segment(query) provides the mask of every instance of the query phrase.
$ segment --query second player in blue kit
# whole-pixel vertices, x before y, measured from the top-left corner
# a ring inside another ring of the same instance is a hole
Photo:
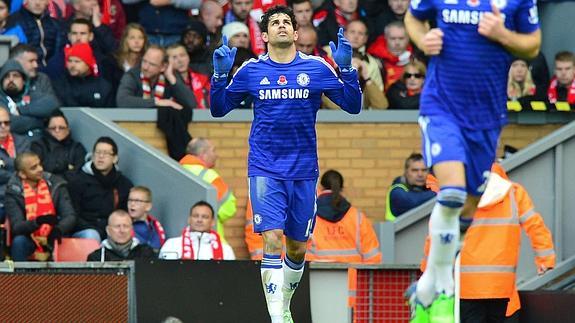
[[[536,4],[535,0],[412,0],[404,21],[411,40],[427,55],[431,56],[426,80],[421,97],[419,122],[422,134],[422,149],[427,165],[432,168],[440,187],[436,204],[431,214],[429,227],[431,242],[427,268],[415,287],[410,290],[410,302],[412,306],[412,322],[454,322],[454,290],[453,265],[460,238],[460,214],[462,234],[469,225],[487,181],[495,157],[499,134],[507,119],[506,110],[506,91],[508,71],[512,55],[530,59],[537,55],[541,41]],[[434,21],[437,28],[430,29],[426,21]]]
[[[306,55],[296,50],[297,30],[296,21],[291,9],[280,6],[268,10],[262,17],[260,24],[263,39],[269,49],[266,54],[246,62],[237,70],[230,83],[226,85],[226,79],[233,62],[236,49],[227,47],[227,38],[223,40],[223,45],[214,52],[214,72],[211,85],[211,112],[214,117],[222,117],[235,108],[248,96],[252,97],[254,118],[249,139],[248,172],[249,192],[253,210],[255,231],[262,234],[264,242],[264,254],[261,267],[261,277],[268,310],[272,322],[293,322],[290,309],[290,301],[300,281],[303,271],[307,239],[313,229],[316,205],[316,186],[319,173],[315,124],[323,93],[348,113],[357,114],[361,111],[362,99],[357,73],[351,64],[352,48],[339,29],[337,46],[331,43],[333,57],[340,70],[339,76],[322,58]],[[286,256],[282,259],[283,239],[284,233],[286,237]]]

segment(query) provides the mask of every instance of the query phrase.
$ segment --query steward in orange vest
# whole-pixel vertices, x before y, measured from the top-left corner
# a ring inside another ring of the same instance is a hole
[[[544,223],[540,214],[534,210],[533,202],[523,186],[510,180],[499,164],[494,164],[485,192],[482,196],[472,222],[465,236],[461,252],[460,278],[461,322],[478,322],[466,314],[466,309],[482,302],[491,304],[498,308],[497,312],[502,322],[505,315],[510,316],[520,309],[519,299],[516,288],[516,271],[519,258],[521,234],[522,227],[528,236],[535,254],[535,263],[538,273],[542,274],[555,266],[555,254],[551,233]],[[429,253],[429,239],[426,239],[425,254]],[[421,265],[422,271],[426,265],[426,258]]]

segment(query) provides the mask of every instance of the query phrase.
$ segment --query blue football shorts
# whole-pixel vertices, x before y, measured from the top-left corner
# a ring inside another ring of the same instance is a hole
[[[277,229],[282,229],[287,237],[293,240],[306,242],[313,231],[315,223],[316,205],[316,191],[317,179],[311,180],[279,180],[267,177],[258,176],[248,177],[248,185],[250,198],[253,212],[254,232],[259,233],[270,230]]]
[[[434,115],[432,116],[420,116],[418,120],[422,135],[422,149],[424,158],[427,166],[431,167],[436,164],[448,161],[459,161],[465,164],[466,188],[467,192],[472,195],[479,196],[483,193],[492,165],[495,161],[498,139],[501,132],[501,128],[482,130],[474,130],[462,128],[453,121],[445,116]]]

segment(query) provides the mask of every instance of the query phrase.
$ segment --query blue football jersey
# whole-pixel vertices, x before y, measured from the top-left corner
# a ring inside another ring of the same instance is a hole
[[[435,20],[438,26],[444,33],[442,50],[440,54],[431,58],[423,91],[420,102],[420,114],[425,115],[447,115],[453,117],[459,126],[471,129],[488,129],[504,125],[507,120],[506,103],[507,97],[506,92],[511,56],[501,44],[490,40],[478,33],[478,24],[483,14],[492,11],[491,2],[487,0],[412,0],[410,10],[413,16],[420,20]],[[539,28],[536,0],[491,0],[503,14],[506,28],[521,33],[532,33]]]
[[[362,96],[356,70],[342,71],[340,79],[332,67],[321,58],[297,52],[296,57],[292,62],[283,64],[272,61],[267,54],[245,62],[236,72],[228,86],[224,80],[212,78],[210,110],[213,116],[220,117],[237,107],[249,95],[254,101],[254,118],[249,139],[248,176],[263,176],[277,179],[294,180],[316,179],[318,175],[317,146],[315,125],[317,112],[320,106],[322,93],[326,94],[331,100],[350,113],[359,113],[362,105]]]

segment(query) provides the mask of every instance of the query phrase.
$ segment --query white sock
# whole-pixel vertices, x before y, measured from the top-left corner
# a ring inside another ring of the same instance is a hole
[[[442,187],[437,197],[437,202],[432,212],[430,219],[430,234],[431,242],[427,270],[422,276],[418,283],[417,294],[418,299],[425,305],[429,305],[435,296],[435,293],[444,293],[449,296],[454,295],[454,290],[453,267],[456,253],[459,242],[459,217],[467,195],[465,189],[461,187]]]
[[[283,319],[282,315],[283,311],[283,297],[282,288],[284,281],[284,274],[282,268],[282,264],[281,255],[276,255],[264,254],[261,265],[261,279],[268,310],[272,323],[283,323]]]
[[[298,286],[304,271],[304,261],[298,263],[292,260],[286,255],[283,262],[282,267],[283,267],[284,279],[282,291],[283,295],[283,311],[290,311],[290,303],[293,295],[295,291]]]

